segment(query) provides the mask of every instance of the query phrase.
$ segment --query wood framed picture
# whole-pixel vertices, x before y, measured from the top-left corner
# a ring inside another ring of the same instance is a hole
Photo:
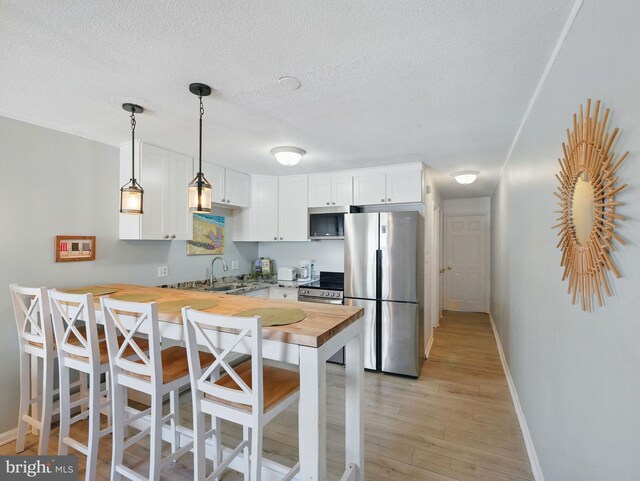
[[[55,262],[91,261],[95,260],[96,242],[96,236],[68,236],[56,236],[55,241]]]

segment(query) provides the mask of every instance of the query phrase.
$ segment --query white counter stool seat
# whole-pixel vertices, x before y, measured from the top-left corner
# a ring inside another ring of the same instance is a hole
[[[56,353],[46,288],[30,288],[11,284],[10,290],[19,339],[20,391],[20,398],[16,447],[17,454],[24,450],[27,425],[39,431],[38,455],[47,455],[52,414],[54,414],[53,403],[54,392],[53,387],[53,372]],[[31,369],[38,372],[42,381],[31,383]],[[43,369],[38,368],[41,361]]]
[[[161,349],[157,303],[139,303],[120,301],[104,297],[100,300],[107,336],[111,371],[113,440],[111,481],[119,481],[122,476],[137,481],[147,480],[158,481],[162,470],[168,467],[170,463],[192,450],[193,442],[179,446],[179,389],[190,385],[186,348],[176,346]],[[123,464],[124,451],[150,434],[150,464],[147,478]],[[135,390],[151,396],[151,407],[144,411],[130,415],[127,408],[127,390]],[[162,459],[162,431],[165,423],[170,423],[171,435],[171,453]],[[150,426],[127,438],[125,434],[127,428],[145,416],[150,416]],[[141,350],[134,335],[141,333],[148,335],[149,348],[148,355]],[[198,359],[203,365],[208,366],[215,360],[211,354],[202,352]],[[168,393],[170,401],[170,413],[163,417],[162,412],[163,396]],[[129,348],[133,349],[138,356],[128,359],[124,351]]]
[[[261,320],[258,316],[249,318],[217,315],[198,311],[183,307],[182,313],[189,359],[193,405],[194,445],[194,480],[201,481],[220,478],[232,460],[242,452],[244,460],[244,479],[252,481],[259,481],[262,468],[262,442],[264,426],[298,399],[300,384],[298,372],[263,365]],[[206,475],[205,442],[210,435],[205,429],[204,414],[212,416],[214,426],[219,424],[220,418],[243,425],[243,439],[226,458],[222,460],[220,436],[214,438],[218,455],[212,474]],[[239,332],[228,348],[222,352],[216,339],[222,330],[226,333],[231,329]],[[226,359],[233,352],[250,355],[251,359],[233,368]],[[208,367],[201,364],[199,357],[199,347],[209,350],[217,359]],[[291,481],[299,471],[299,462],[284,476],[283,481]],[[225,374],[221,377],[215,372],[224,368]]]
[[[50,304],[59,362],[60,404],[60,428],[58,454],[63,455],[68,453],[68,446],[86,455],[86,470],[85,477],[87,481],[95,479],[100,439],[111,432],[111,426],[100,430],[100,414],[103,409],[110,411],[108,350],[106,340],[101,340],[95,316],[95,308],[92,294],[73,294],[50,290],[49,294]],[[89,380],[88,396],[71,403],[70,370],[78,371],[80,376],[87,375]],[[87,418],[89,423],[87,445],[70,436],[70,425]],[[88,409],[72,416],[72,409],[87,405]],[[105,390],[101,388],[101,374],[107,375]],[[134,351],[128,351],[127,355],[134,355]],[[76,325],[80,322],[84,322],[84,326]],[[142,344],[147,340],[140,340]]]

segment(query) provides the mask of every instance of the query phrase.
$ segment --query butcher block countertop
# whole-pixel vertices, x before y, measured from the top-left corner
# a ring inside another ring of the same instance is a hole
[[[365,310],[361,307],[345,306],[316,303],[284,301],[280,301],[244,296],[233,296],[222,293],[213,293],[189,290],[171,289],[121,284],[109,284],[103,286],[118,289],[109,296],[144,293],[155,294],[159,296],[154,302],[159,302],[189,299],[212,299],[216,302],[215,306],[203,311],[226,315],[234,315],[248,309],[277,307],[302,309],[306,314],[306,318],[299,322],[283,326],[263,327],[263,338],[310,347],[319,347],[363,315]],[[181,312],[171,313],[159,312],[158,316],[161,321],[182,324]],[[96,307],[100,306],[100,297],[95,297]]]

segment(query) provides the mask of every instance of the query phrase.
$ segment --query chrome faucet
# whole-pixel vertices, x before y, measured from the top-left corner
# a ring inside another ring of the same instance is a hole
[[[215,261],[219,260],[222,262],[223,266],[223,270],[224,272],[228,271],[228,267],[225,261],[222,257],[218,256],[217,256],[212,259],[211,265],[210,278],[210,286],[214,288],[214,285],[217,280],[213,273],[213,269]]]

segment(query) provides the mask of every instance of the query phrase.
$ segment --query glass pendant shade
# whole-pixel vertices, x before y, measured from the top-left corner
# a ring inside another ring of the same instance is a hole
[[[189,212],[209,213],[211,212],[212,198],[212,186],[207,180],[200,171],[188,186]],[[200,181],[200,190],[199,187],[199,179]]]
[[[143,214],[143,195],[144,191],[140,185],[134,180],[120,189],[121,194],[120,199],[120,213],[127,214]]]

